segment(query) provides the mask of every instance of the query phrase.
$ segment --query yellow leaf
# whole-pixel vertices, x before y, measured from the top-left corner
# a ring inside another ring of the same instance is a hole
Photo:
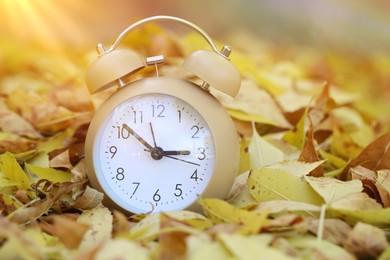
[[[337,245],[325,240],[319,240],[314,237],[310,236],[296,236],[288,239],[288,241],[296,248],[300,249],[305,252],[305,256],[309,259],[337,259],[354,260],[355,258],[353,255],[343,248]]]
[[[101,246],[93,259],[99,260],[114,259],[129,259],[146,260],[150,260],[150,255],[148,249],[136,242],[123,239],[117,239],[113,240],[109,240]]]
[[[299,161],[293,161],[285,161],[275,164],[265,167],[268,168],[277,169],[288,172],[297,176],[302,176],[307,175],[313,170],[325,162],[326,161],[318,161],[310,163],[307,163]]]
[[[70,182],[71,180],[71,174],[67,172],[62,171],[51,168],[44,168],[25,163],[25,166],[28,172],[29,172],[34,175],[39,179],[45,179],[55,183],[60,182]]]
[[[329,153],[325,151],[320,149],[319,151],[319,155],[324,159],[326,159],[326,163],[329,163],[337,167],[338,168],[344,168],[347,164],[347,162],[341,158],[331,153]]]
[[[297,149],[302,150],[305,144],[306,136],[305,126],[308,110],[308,108],[306,108],[305,112],[302,116],[298,122],[296,126],[296,129],[287,131],[282,138],[282,139],[288,143],[296,147]]]
[[[242,225],[240,229],[240,233],[245,234],[254,234],[259,232],[261,228],[267,221],[268,213],[258,213],[252,212],[237,208],[226,202],[222,200],[218,199],[203,199],[199,201],[203,208],[204,213],[216,224],[223,223],[229,223],[233,224]]]
[[[29,179],[18,163],[15,158],[11,153],[7,152],[0,156],[0,169],[1,171],[7,179],[16,183],[18,183],[16,186],[17,188],[25,190],[28,190],[30,187]]]
[[[242,173],[249,170],[250,168],[250,156],[249,152],[248,147],[250,140],[251,139],[247,138],[244,137],[240,139],[240,159],[239,164],[238,173]]]
[[[275,213],[280,213],[284,212],[288,213],[295,212],[319,212],[321,207],[310,204],[301,202],[294,201],[278,200],[272,200],[268,201],[265,201],[261,203],[259,203],[257,207],[253,211],[260,212],[269,212],[270,214]]]
[[[322,205],[324,202],[322,198],[316,193],[304,179],[282,170],[266,168],[259,168],[261,169],[252,170],[248,179],[248,187],[253,197],[259,202],[274,200],[283,200],[304,202],[315,205]]]
[[[221,233],[218,237],[219,241],[227,248],[236,259],[277,259],[281,260],[286,259],[295,259],[292,257],[290,257],[277,250],[266,245],[262,244],[255,240],[251,237],[246,237],[241,235],[235,234],[225,234]]]
[[[354,196],[350,196],[349,198],[343,198],[331,204],[328,210],[331,216],[342,219],[353,225],[358,222],[362,222],[376,226],[382,228],[390,228],[390,208],[382,208],[380,204],[376,203],[376,201],[370,198],[364,193],[360,193],[363,197],[360,198],[358,194]]]
[[[332,178],[325,177],[321,177],[305,176],[305,179],[316,192],[323,198],[326,203],[330,203],[348,194],[353,193],[361,192],[363,189],[362,181],[358,180],[346,181],[342,181]]]
[[[257,132],[254,123],[252,123],[253,135],[248,147],[250,156],[251,169],[254,169],[274,164],[283,161],[284,157],[284,153],[268,142],[263,139]]]
[[[131,228],[128,238],[132,240],[151,241],[157,238],[160,231],[160,216],[161,212],[156,214],[148,215],[142,220]],[[190,225],[193,224],[196,229],[198,226],[202,229],[205,225],[210,226],[210,221],[202,215],[195,212],[182,210],[183,211],[174,211],[163,213],[174,219],[180,220]]]
[[[40,143],[37,147],[38,152],[49,153],[57,149],[60,149],[65,147],[69,141],[69,140],[73,135],[76,129],[70,127],[68,128],[62,132],[52,137],[45,141]]]
[[[254,198],[250,193],[248,189],[248,185],[247,182],[249,174],[249,170],[248,172],[243,173],[236,177],[232,187],[226,199],[229,203],[236,207],[241,208],[250,208],[258,204],[257,203],[257,202]]]
[[[0,216],[0,236],[3,240],[2,245],[0,248],[0,259],[45,259],[44,252],[43,248],[37,240],[35,236],[31,238],[30,234],[16,224],[7,220],[6,218]]]
[[[283,128],[291,128],[290,123],[285,118],[277,103],[274,100],[269,93],[257,86],[255,82],[248,80],[243,80],[241,86],[240,90],[236,98],[234,99],[218,92],[213,93],[229,111],[231,116],[239,120],[248,121],[254,121],[260,123],[274,125]]]
[[[187,238],[187,253],[188,259],[193,260],[201,260],[208,259],[211,255],[213,260],[225,260],[234,259],[230,253],[227,250],[219,241],[215,241],[211,240],[209,236],[204,233],[193,235]]]
[[[79,248],[87,249],[94,247],[98,243],[104,242],[111,239],[112,235],[113,225],[112,220],[113,222],[113,217],[110,211],[106,208],[102,206],[99,206],[91,210],[84,211],[77,220],[77,224],[78,223],[90,226],[86,232],[80,244]]]

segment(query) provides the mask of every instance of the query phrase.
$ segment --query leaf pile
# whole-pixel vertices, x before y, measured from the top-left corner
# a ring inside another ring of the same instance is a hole
[[[92,97],[87,93],[84,83],[84,73],[88,64],[96,56],[93,51],[72,51],[49,54],[38,46],[27,49],[7,40],[0,41],[0,258],[33,259],[151,259],[261,259],[351,259],[390,258],[389,234],[390,222],[390,122],[388,99],[390,95],[390,57],[383,54],[360,55],[355,53],[325,50],[321,51],[295,46],[273,46],[250,35],[237,35],[233,37],[233,51],[231,59],[242,75],[242,86],[237,98],[232,99],[218,92],[213,93],[224,105],[235,122],[241,144],[240,172],[227,199],[199,198],[203,212],[180,211],[126,216],[101,205],[103,194],[89,187],[85,169],[83,148],[87,128],[94,110],[113,90]],[[179,37],[154,25],[150,25],[126,37],[124,45],[135,49],[145,56],[164,54],[167,63],[160,67],[160,74],[200,81],[179,67],[185,57],[195,49],[208,48],[200,37],[193,34]],[[147,68],[134,77],[154,76],[154,68]]]

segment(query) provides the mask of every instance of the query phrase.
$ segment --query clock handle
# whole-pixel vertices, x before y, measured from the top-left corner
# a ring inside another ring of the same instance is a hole
[[[241,82],[241,78],[238,71],[229,61],[228,57],[231,52],[230,47],[224,46],[220,52],[213,41],[205,31],[196,25],[183,19],[171,16],[154,16],[139,21],[126,28],[117,38],[111,48],[105,49],[102,44],[98,44],[97,49],[99,53],[98,59],[90,65],[87,71],[86,80],[88,88],[91,93],[95,93],[103,90],[116,84],[120,86],[124,86],[122,78],[132,74],[145,67],[144,60],[139,57],[135,52],[127,49],[117,49],[120,43],[126,35],[134,29],[146,23],[154,21],[173,21],[178,22],[191,28],[197,32],[208,42],[211,47],[212,51],[204,50],[198,50],[191,54],[185,61],[182,66],[189,71],[197,76],[205,82],[201,87],[208,89],[209,85],[233,97],[237,95]]]
[[[228,58],[226,55],[221,52],[219,52],[216,46],[208,34],[201,28],[193,23],[183,19],[177,17],[171,16],[166,16],[163,15],[159,16],[154,16],[147,18],[141,20],[135,23],[134,23],[125,29],[117,38],[111,47],[106,51],[104,52],[109,52],[117,48],[125,36],[131,31],[145,24],[150,22],[163,21],[173,21],[178,22],[191,28],[198,32],[208,43],[214,52],[222,56],[223,57]]]

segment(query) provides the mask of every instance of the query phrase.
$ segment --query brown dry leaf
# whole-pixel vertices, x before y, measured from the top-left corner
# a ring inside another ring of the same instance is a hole
[[[323,239],[327,240],[332,243],[340,245],[342,245],[345,241],[349,235],[352,229],[350,225],[349,225],[345,222],[339,219],[335,219],[329,218],[331,219],[325,219],[323,225],[321,232],[322,232]],[[308,228],[310,231],[318,236],[319,234],[320,220],[315,218],[309,218],[308,221]]]
[[[293,214],[285,214],[287,215],[282,215],[274,218],[268,221],[268,222],[263,228],[264,231],[279,232],[294,231],[296,225],[298,225],[304,222],[304,218],[301,216]],[[299,228],[301,232],[302,232],[302,228]]]
[[[41,132],[48,133],[55,133],[66,128],[70,126],[71,120],[75,114],[63,107],[57,105],[43,96],[41,96],[34,92],[21,89],[17,89],[9,95],[7,101],[8,108],[16,112],[31,123],[33,126]]]
[[[69,109],[71,111],[78,112],[93,111],[93,106],[92,101],[90,95],[85,87],[78,86],[73,82],[67,82],[67,83],[57,86],[51,89],[47,94],[48,99],[52,101],[59,106]]]
[[[170,231],[169,228],[175,226],[175,221],[168,216],[164,214],[160,214],[160,229],[162,230],[158,236],[159,246],[157,252],[157,259],[186,259],[186,248],[187,250],[186,242],[186,238],[190,235],[186,232],[178,230],[174,230]]]
[[[56,185],[52,185],[48,180],[42,180],[35,185],[39,188],[40,183],[46,182],[50,184],[51,188],[50,190],[46,192],[46,198],[42,199],[38,198],[28,204],[22,206],[16,209],[15,211],[8,215],[8,218],[13,221],[20,224],[24,224],[36,219],[48,213],[51,208],[55,202],[61,199],[61,197],[72,192],[72,189],[83,184],[82,182],[74,183],[68,182],[60,183],[57,188]]]
[[[84,190],[81,196],[80,196],[76,199],[74,204],[72,206],[73,208],[83,210],[91,210],[97,207],[102,203],[104,196],[104,194],[98,191],[87,186]]]
[[[379,137],[363,149],[359,155],[347,165],[347,166],[340,177],[343,179],[350,179],[349,169],[355,167],[359,165],[371,170],[378,171],[376,170],[390,169],[390,132],[388,132],[383,135]]]
[[[71,161],[71,157],[76,155],[69,149],[66,149],[65,151],[61,153],[50,159],[49,164],[50,167],[55,168],[59,168],[72,169],[73,167],[73,165]],[[72,155],[70,154],[71,152],[72,154]]]
[[[355,225],[352,231],[344,242],[344,245],[347,250],[354,253],[355,256],[360,259],[365,259],[376,258],[390,245],[387,241],[386,236],[384,231],[374,226],[360,222]]]
[[[85,232],[88,230],[89,226],[81,223],[77,223],[74,219],[64,216],[59,215],[55,215],[50,217],[50,221],[54,223],[50,224],[43,224],[43,229],[50,233],[50,234],[55,236],[59,238],[59,239],[67,248],[72,249],[76,249],[79,245],[84,236]]]
[[[375,183],[375,185],[377,189],[381,199],[381,201],[384,207],[390,207],[390,170],[380,170],[378,171],[377,172],[377,179]]]
[[[310,116],[308,116],[308,122],[309,127],[307,131],[307,135],[304,146],[300,155],[298,159],[298,161],[309,163],[320,161],[319,157],[316,150],[315,145],[314,133],[312,121]],[[324,175],[322,166],[319,166],[313,170],[308,174],[311,176],[320,177]]]
[[[5,108],[0,108],[0,127],[1,131],[12,133],[17,135],[31,138],[35,139],[42,138],[42,135],[37,131],[36,131],[30,123],[16,113]]]

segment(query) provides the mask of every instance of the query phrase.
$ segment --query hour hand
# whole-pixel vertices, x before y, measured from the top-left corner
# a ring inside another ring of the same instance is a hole
[[[171,151],[167,150],[169,151],[163,151],[163,154],[164,156],[169,155],[190,155],[190,151],[186,150],[176,151]]]
[[[134,130],[127,125],[125,124],[123,124],[123,128],[125,128],[133,137],[147,148],[149,149],[147,150],[151,150],[154,148],[148,143],[141,137],[135,132],[134,131]]]

